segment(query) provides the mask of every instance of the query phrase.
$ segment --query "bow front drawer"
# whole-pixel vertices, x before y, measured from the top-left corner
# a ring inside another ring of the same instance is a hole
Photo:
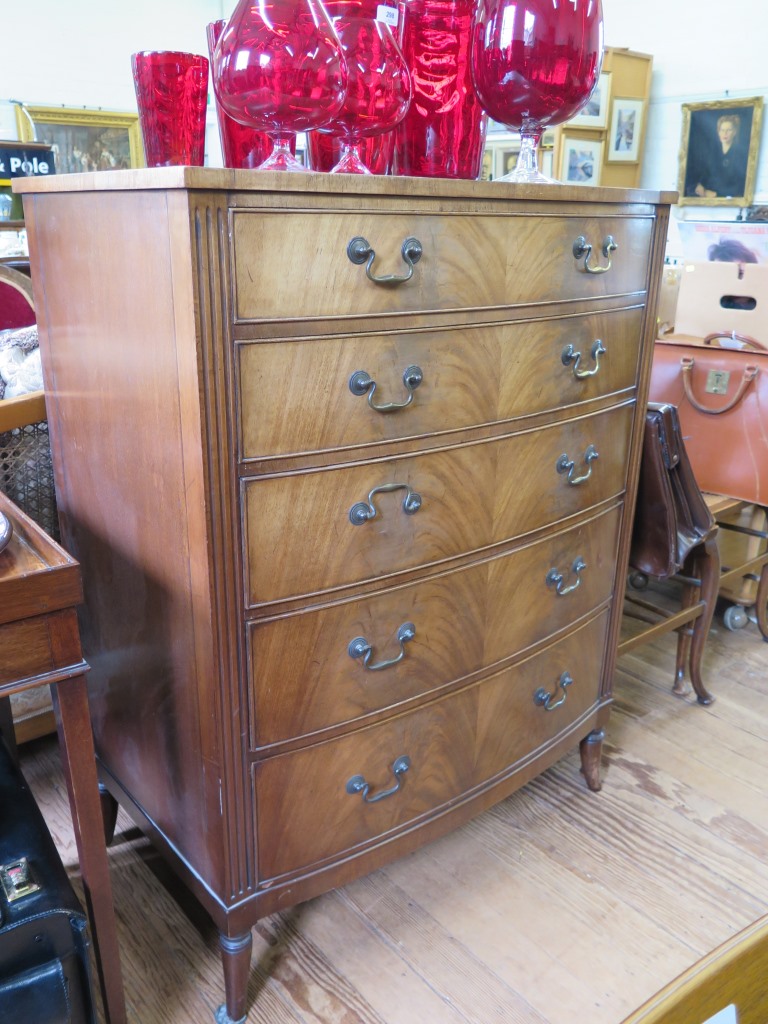
[[[238,379],[242,458],[247,461],[340,448],[354,448],[404,438],[431,438],[445,433],[575,405],[633,389],[636,375],[643,309],[635,308],[604,313],[448,330],[348,338],[333,337],[297,342],[248,342],[238,345]]]
[[[518,537],[622,494],[625,484],[629,431],[635,404],[629,404],[542,429],[418,455],[323,470],[244,480],[245,529],[247,550],[246,593],[250,606],[313,594],[435,564]]]
[[[267,759],[253,766],[258,834],[269,838],[258,851],[259,876],[262,881],[307,868],[397,830],[482,787],[501,781],[519,759],[534,750],[540,752],[597,702],[607,617],[605,613],[570,636],[517,666],[424,707],[338,739]]]
[[[235,274],[235,321],[292,320],[456,310],[592,298],[609,295],[645,292],[653,218],[609,216],[454,215],[294,212],[238,210],[232,214],[232,239]],[[363,238],[374,256],[355,263],[350,244]],[[407,252],[407,241],[417,238],[421,254],[416,262]],[[307,255],[296,258],[303,248]]]
[[[619,518],[616,509],[581,526],[466,567],[362,598],[265,622],[252,622],[247,626],[252,717],[251,742],[255,749],[319,731],[429,694],[507,659],[567,628],[609,600],[612,590]],[[553,570],[563,576],[560,592],[552,577]],[[586,567],[577,573],[572,566],[580,560]]]

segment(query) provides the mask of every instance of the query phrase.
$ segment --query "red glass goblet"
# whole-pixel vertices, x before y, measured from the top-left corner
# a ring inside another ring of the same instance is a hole
[[[224,166],[232,168],[256,168],[265,161],[272,151],[272,141],[268,135],[236,121],[226,113],[216,99],[217,116]],[[226,21],[221,19],[207,24],[206,31],[211,67],[213,67],[215,47],[226,25]]]
[[[402,53],[388,24],[376,18],[357,16],[353,13],[334,18],[333,23],[347,61],[348,77],[346,97],[340,111],[326,131],[340,138],[342,154],[330,173],[372,173],[361,157],[362,140],[391,130],[403,119],[411,102],[411,79]]]
[[[361,140],[360,151],[363,162],[372,173],[378,175],[390,174],[395,145],[395,132],[393,130],[376,136],[370,136]],[[307,132],[307,154],[310,168],[315,171],[330,172],[340,159],[342,151],[341,139],[321,131]]]
[[[600,0],[479,0],[473,19],[471,68],[477,96],[491,118],[521,133],[521,148],[516,169],[496,180],[522,182],[551,182],[537,168],[536,148],[544,128],[569,120],[585,105],[598,81],[603,53],[603,26]]]
[[[306,171],[304,165],[293,156],[290,148],[297,132],[313,130],[330,122],[340,110],[345,96],[347,76],[346,63],[336,34],[320,0],[262,0],[257,4],[249,0],[240,0],[214,49],[213,81],[216,98],[224,111],[241,124],[266,132],[274,141],[274,150],[258,169]]]

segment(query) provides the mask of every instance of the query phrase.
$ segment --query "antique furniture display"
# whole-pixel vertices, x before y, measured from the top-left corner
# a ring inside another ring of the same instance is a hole
[[[226,990],[220,1021],[244,1019],[252,926],[259,917],[343,884],[439,836],[511,793],[579,743],[588,785],[598,790],[600,749],[609,706],[670,194],[440,180],[166,168],[22,182],[43,354],[59,505],[65,541],[83,564],[86,606],[82,624],[102,781],[143,828],[212,915],[220,931]]]
[[[34,522],[0,493],[0,511],[12,525],[11,536],[0,557],[0,729],[7,744],[14,749],[9,696],[36,688],[51,688],[81,873],[91,925],[106,1016],[108,1024],[123,1024],[126,1020],[108,862],[103,840],[103,829],[85,679],[88,665],[83,661],[75,607],[83,600],[79,564],[54,543]],[[0,823],[6,832],[11,831],[12,817]],[[45,932],[42,922],[34,934]]]

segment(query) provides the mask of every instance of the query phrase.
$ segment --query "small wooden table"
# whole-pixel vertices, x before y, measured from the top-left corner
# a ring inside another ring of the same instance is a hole
[[[109,1024],[125,1024],[126,1016],[115,922],[85,678],[88,666],[83,659],[75,608],[82,600],[80,565],[0,492],[0,510],[10,521],[14,532],[0,555],[0,727],[9,736],[11,694],[50,684],[81,872],[106,1018]]]

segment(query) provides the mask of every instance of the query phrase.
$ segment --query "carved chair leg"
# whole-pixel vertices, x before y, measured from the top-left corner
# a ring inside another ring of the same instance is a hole
[[[761,570],[756,595],[755,608],[758,628],[764,640],[768,642],[768,563]]]
[[[216,1024],[246,1024],[246,1013],[247,987],[250,970],[253,941],[251,930],[243,935],[230,937],[220,932],[219,939],[224,975],[226,1000],[226,1004],[219,1006],[215,1014]]]
[[[601,788],[600,769],[602,745],[606,733],[601,729],[597,729],[588,734],[580,743],[581,768],[590,791],[598,792]]]
[[[706,690],[701,677],[701,664],[705,644],[712,623],[719,586],[720,574],[720,560],[716,537],[714,533],[695,548],[695,570],[701,582],[700,600],[705,604],[702,613],[693,623],[693,635],[691,644],[690,667],[691,681],[699,703],[703,705],[710,705],[715,698]]]
[[[109,845],[112,841],[114,837],[119,806],[117,801],[112,795],[103,783],[100,782],[98,788],[103,821],[104,829],[105,844]]]

